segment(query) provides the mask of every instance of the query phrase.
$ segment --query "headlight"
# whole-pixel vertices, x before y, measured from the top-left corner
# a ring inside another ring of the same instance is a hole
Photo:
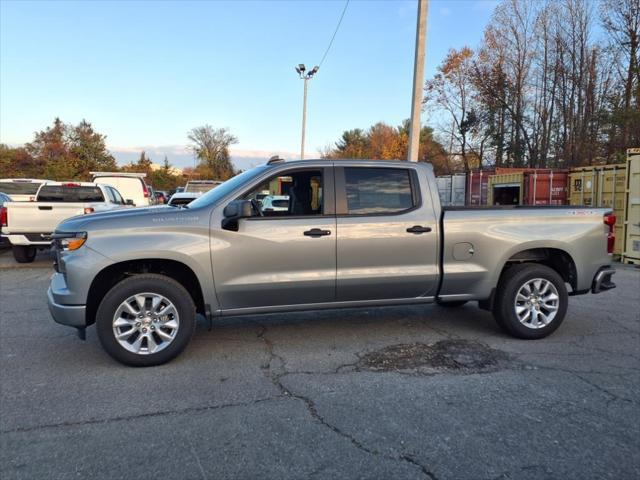
[[[68,233],[56,233],[52,235],[53,240],[54,240],[62,251],[73,251],[78,249],[83,246],[87,239],[87,232],[73,232]]]

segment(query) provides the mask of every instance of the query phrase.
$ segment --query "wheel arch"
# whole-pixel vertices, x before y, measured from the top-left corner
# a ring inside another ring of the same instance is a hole
[[[189,266],[179,261],[155,258],[123,261],[107,266],[96,275],[90,285],[87,296],[86,313],[86,325],[95,324],[95,316],[101,301],[109,290],[123,279],[140,274],[153,273],[164,275],[180,283],[189,293],[195,304],[197,313],[207,315],[202,288],[197,276]]]
[[[564,281],[570,285],[573,293],[577,292],[578,286],[578,277],[576,264],[572,256],[565,250],[561,248],[551,247],[535,247],[521,250],[510,255],[503,263],[494,288],[493,288],[490,298],[479,302],[480,307],[489,310],[493,308],[495,294],[501,279],[504,278],[504,274],[513,266],[528,263],[545,265],[558,273]]]

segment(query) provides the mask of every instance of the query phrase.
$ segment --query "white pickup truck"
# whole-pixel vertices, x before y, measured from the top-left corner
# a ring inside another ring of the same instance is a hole
[[[42,184],[35,195],[35,201],[29,202],[9,202],[5,203],[0,214],[2,225],[2,236],[8,240],[12,247],[14,257],[18,263],[28,263],[34,260],[38,248],[48,247],[51,243],[50,235],[63,220],[79,215],[108,211],[129,206],[116,189],[110,186],[84,182],[49,182]]]

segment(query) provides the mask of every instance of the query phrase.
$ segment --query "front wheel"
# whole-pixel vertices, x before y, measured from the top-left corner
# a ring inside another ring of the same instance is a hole
[[[196,312],[194,303],[190,295],[181,284],[166,276],[155,274],[143,274],[128,278],[115,285],[106,295],[100,304],[96,316],[97,333],[103,348],[115,359],[124,364],[132,366],[151,366],[163,364],[175,358],[188,344],[194,332],[196,323]]]
[[[12,246],[12,252],[15,260],[19,263],[32,263],[35,259],[37,252],[36,248],[32,246],[22,246]]]
[[[564,319],[568,304],[568,295],[564,281],[556,271],[546,266],[537,264],[521,264],[509,268],[503,275],[498,286],[494,307],[494,317],[501,328],[514,337],[526,339],[539,339],[547,336],[557,329]]]

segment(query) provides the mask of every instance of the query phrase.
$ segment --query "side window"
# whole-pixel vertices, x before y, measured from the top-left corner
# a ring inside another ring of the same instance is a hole
[[[110,187],[104,187],[108,197],[110,203],[118,203],[115,198],[113,191],[114,190]]]
[[[322,170],[306,170],[294,170],[272,177],[242,197],[244,199],[256,200],[262,212],[265,217],[279,217],[296,216],[323,215],[323,179]]]
[[[348,214],[356,215],[379,214],[392,214],[402,212],[416,206],[413,198],[410,173],[409,169],[385,168],[373,168],[345,167],[345,178]]]
[[[114,188],[111,189],[116,205],[117,204],[125,204],[125,203],[122,197],[118,191]]]

